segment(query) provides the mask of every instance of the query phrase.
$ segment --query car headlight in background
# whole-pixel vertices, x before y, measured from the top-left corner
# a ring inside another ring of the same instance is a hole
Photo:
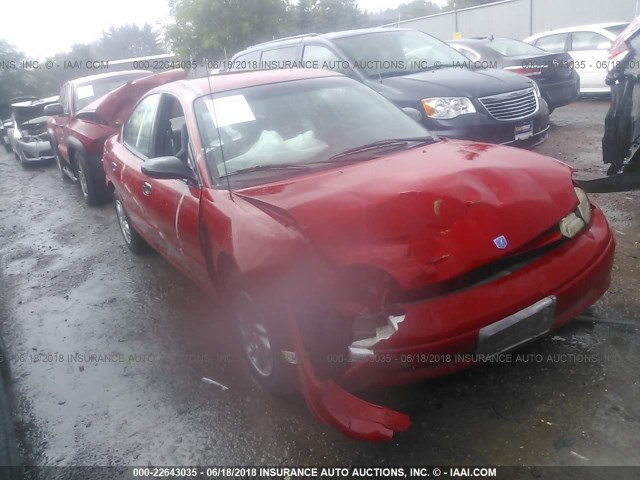
[[[591,220],[591,205],[586,193],[580,187],[575,187],[574,189],[579,201],[579,205],[575,211],[565,217],[560,221],[559,226],[562,235],[568,238],[572,238],[578,234]]]
[[[475,113],[476,111],[470,99],[465,97],[439,97],[437,98],[428,98],[422,100],[422,105],[427,116],[431,118],[444,119],[452,119],[464,114]]]

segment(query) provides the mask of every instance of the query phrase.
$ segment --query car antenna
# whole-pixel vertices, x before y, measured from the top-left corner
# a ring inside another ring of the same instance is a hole
[[[205,62],[205,71],[209,88],[209,92],[212,104],[211,108],[213,115],[213,119],[216,129],[220,146],[220,150],[225,173],[225,177],[227,182],[228,191],[230,200],[234,201],[233,200],[232,192],[231,190],[229,178],[224,155],[224,150],[221,137],[216,114],[215,105],[213,102],[212,93],[211,76],[208,69],[209,63],[206,59]],[[206,151],[205,156],[206,158]]]

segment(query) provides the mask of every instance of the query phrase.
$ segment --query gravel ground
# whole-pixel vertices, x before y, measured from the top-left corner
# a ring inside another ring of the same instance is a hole
[[[82,205],[78,185],[62,181],[53,165],[22,169],[11,154],[0,153],[0,311],[2,333],[12,358],[18,404],[17,423],[21,449],[29,465],[153,465],[358,464],[381,465],[409,464],[506,465],[639,465],[640,397],[639,370],[640,192],[593,196],[604,210],[616,233],[618,246],[611,289],[589,313],[595,321],[577,321],[520,351],[521,355],[582,354],[569,361],[530,361],[485,365],[453,376],[403,388],[365,393],[367,398],[410,414],[414,423],[410,430],[383,444],[357,443],[316,422],[301,401],[282,401],[263,392],[247,375],[229,344],[224,316],[197,288],[155,253],[135,258],[125,249],[111,205],[91,209]],[[561,159],[576,168],[578,177],[589,178],[604,174],[600,144],[607,101],[585,100],[554,112],[550,139],[536,151]],[[229,387],[227,391],[202,381],[204,376]]]

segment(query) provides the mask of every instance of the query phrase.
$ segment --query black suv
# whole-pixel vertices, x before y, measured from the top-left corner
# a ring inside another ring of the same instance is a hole
[[[487,65],[477,65],[445,43],[423,32],[401,29],[374,28],[322,34],[311,34],[277,40],[253,46],[235,55],[230,66],[232,70],[245,70],[279,68],[324,68],[338,71],[358,80],[386,97],[400,107],[418,110],[422,123],[431,131],[444,137],[531,147],[545,140],[549,126],[549,110],[535,83],[527,77],[498,69],[479,69]]]

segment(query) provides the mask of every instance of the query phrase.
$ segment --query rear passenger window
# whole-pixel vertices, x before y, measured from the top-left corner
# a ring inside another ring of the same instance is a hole
[[[235,59],[232,66],[231,70],[238,71],[255,70],[259,68],[259,64],[261,53],[260,49],[240,56]]]
[[[556,34],[543,37],[537,40],[535,46],[549,52],[556,53],[560,53],[565,52],[565,48],[568,34],[564,33],[565,34]]]
[[[269,62],[287,62],[285,61],[293,62],[297,60],[298,45],[297,45],[269,50],[263,52],[261,60],[262,63]]]
[[[596,32],[588,32],[584,31],[582,32],[574,32],[572,35],[572,51],[579,51],[608,49],[611,45],[611,41],[602,35]]]
[[[124,125],[123,134],[123,141],[125,145],[141,156],[148,158],[152,155],[152,136],[154,123],[160,98],[160,94],[154,94],[149,96],[140,102]]]

